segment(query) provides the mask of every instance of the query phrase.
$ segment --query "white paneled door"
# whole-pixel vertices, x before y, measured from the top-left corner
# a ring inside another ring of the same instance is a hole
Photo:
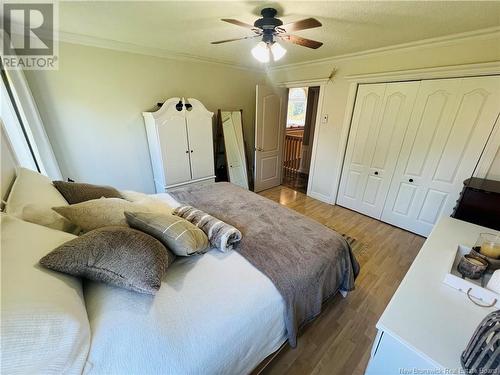
[[[256,192],[278,186],[281,182],[281,167],[283,136],[286,118],[286,89],[261,85],[257,85],[256,90],[256,116],[255,139],[255,156],[254,189]]]
[[[189,100],[193,105],[191,110],[186,110],[186,120],[191,166],[191,179],[196,180],[214,176],[214,161],[212,137],[213,129],[211,125],[212,121],[212,113],[207,111],[202,105],[195,105],[197,101],[190,98]]]
[[[405,82],[401,83],[359,85],[356,102],[341,180],[337,202],[338,204],[376,218],[380,218],[405,133],[419,87],[419,82]]]
[[[494,126],[500,111],[500,76],[487,77],[422,81],[419,93],[403,143],[382,215],[382,220],[425,236],[429,234],[439,217],[451,214],[461,191],[463,181],[471,176]]]
[[[162,147],[157,148],[161,151],[162,164],[171,160],[174,162],[169,163],[169,168],[164,169],[165,179],[170,184],[176,184],[191,180],[191,175],[189,149],[188,140],[186,136],[186,126],[185,116],[179,112],[171,110],[165,118],[161,120],[157,128],[158,138],[163,140]],[[164,191],[164,182],[155,181],[155,185],[163,186],[160,191]]]

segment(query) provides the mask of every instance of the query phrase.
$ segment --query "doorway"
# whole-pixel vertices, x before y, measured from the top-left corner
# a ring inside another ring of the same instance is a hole
[[[288,89],[288,100],[283,152],[282,163],[282,185],[305,194],[307,193],[312,146],[316,122],[320,86],[313,86],[311,87],[296,87]]]

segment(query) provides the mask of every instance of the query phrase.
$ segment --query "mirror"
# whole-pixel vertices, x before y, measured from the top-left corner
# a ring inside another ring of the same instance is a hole
[[[243,136],[241,111],[221,111],[221,118],[224,141],[224,145],[226,152],[226,157],[228,174],[228,178],[231,183],[238,185],[248,190],[248,180],[246,156]]]

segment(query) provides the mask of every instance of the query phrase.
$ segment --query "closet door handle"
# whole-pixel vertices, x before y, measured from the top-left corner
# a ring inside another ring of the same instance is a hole
[[[189,151],[192,153],[193,153],[193,150]]]
[[[375,170],[374,175],[378,175],[379,173],[380,172],[376,171]]]
[[[189,152],[189,150],[186,150],[185,153],[188,154]]]
[[[414,181],[411,177],[408,181],[411,183]]]

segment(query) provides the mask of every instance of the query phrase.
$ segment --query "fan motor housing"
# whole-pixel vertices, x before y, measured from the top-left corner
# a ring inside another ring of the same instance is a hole
[[[283,22],[275,17],[277,13],[276,9],[272,8],[264,8],[261,12],[262,18],[259,19],[255,21],[254,26],[261,29],[265,31],[268,30],[273,30],[277,27],[283,25]]]

